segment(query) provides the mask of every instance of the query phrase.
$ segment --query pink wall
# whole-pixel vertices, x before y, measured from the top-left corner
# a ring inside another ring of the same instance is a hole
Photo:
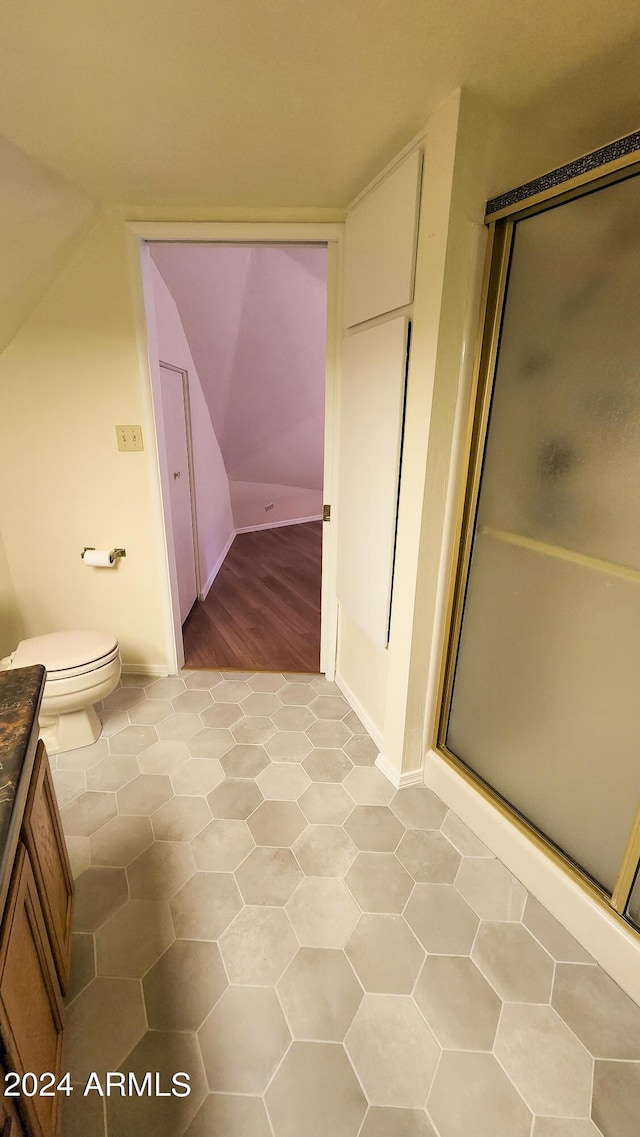
[[[223,458],[196,367],[175,302],[156,266],[152,264],[154,304],[160,361],[188,370],[192,424],[192,437],[201,578],[204,591],[208,589],[234,534],[234,525],[228,480]]]
[[[152,255],[176,303],[198,372],[228,474],[235,529],[319,515],[322,507],[326,283],[326,249],[309,247],[272,247],[244,248],[208,245],[155,244]],[[274,508],[266,513],[265,506],[273,502]]]
[[[217,436],[222,444],[239,329],[252,250],[248,248],[194,244],[152,243],[151,248],[152,257],[177,307],[190,350],[195,361]]]

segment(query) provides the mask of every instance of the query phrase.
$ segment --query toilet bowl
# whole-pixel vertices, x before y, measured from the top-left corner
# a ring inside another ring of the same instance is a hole
[[[48,634],[23,640],[9,657],[0,661],[0,666],[11,669],[40,664],[46,668],[46,678],[39,718],[40,735],[49,753],[53,754],[90,745],[97,740],[101,731],[101,724],[94,705],[111,693],[118,684],[121,671],[119,643],[113,635],[99,632],[75,631]]]

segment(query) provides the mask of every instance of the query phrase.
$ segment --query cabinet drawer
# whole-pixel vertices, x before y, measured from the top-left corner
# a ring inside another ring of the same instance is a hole
[[[73,881],[48,759],[44,745],[39,741],[22,828],[22,835],[29,854],[62,990],[66,989],[69,971],[71,927],[73,906]]]
[[[62,996],[52,955],[35,879],[25,845],[19,845],[0,940],[0,1032],[3,1041],[7,1068],[20,1074],[31,1071],[37,1075],[50,1071],[59,1076],[61,1065],[62,1037]],[[59,1094],[52,1097],[21,1097],[19,1103],[27,1123],[26,1128],[33,1137],[55,1137],[58,1122]]]

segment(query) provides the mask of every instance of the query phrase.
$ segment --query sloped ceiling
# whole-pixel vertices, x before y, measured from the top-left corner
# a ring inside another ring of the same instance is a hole
[[[230,481],[321,490],[323,477],[325,324],[326,297],[326,248],[239,248],[169,243],[152,245],[152,256],[176,303],[198,373]]]
[[[151,246],[152,256],[176,304],[200,378],[218,439],[223,442],[234,367],[235,355],[252,252],[250,248],[171,243],[156,243]]]
[[[432,108],[456,86],[467,86],[496,104],[514,126],[509,136],[511,169],[519,169],[523,181],[550,167],[639,127],[640,4],[632,0],[436,0],[275,0],[163,0],[48,0],[4,0],[0,44],[0,196],[0,352],[5,347],[86,232],[99,205],[129,207],[138,217],[154,209],[327,207],[341,210],[425,122]],[[493,193],[508,188],[497,176]],[[544,144],[544,158],[537,157],[537,140]]]
[[[0,352],[5,348],[31,309],[57,274],[76,241],[82,237],[95,212],[96,205],[88,195],[31,160],[15,147],[0,138],[0,248],[2,252],[2,271],[0,275]]]
[[[286,250],[255,248],[252,253],[234,362],[231,396],[225,422],[224,445],[229,457],[227,470],[232,480],[278,483],[319,490],[323,482],[324,397],[326,282],[326,249],[305,249],[306,263],[289,256]]]
[[[343,206],[422,125],[433,106],[457,86],[465,86],[514,110],[554,89],[553,122],[607,138],[637,126],[637,68],[640,7],[636,0],[377,0],[162,0],[4,0],[0,54],[0,131],[27,154],[104,202],[242,206]],[[572,98],[564,98],[564,81],[572,87]]]

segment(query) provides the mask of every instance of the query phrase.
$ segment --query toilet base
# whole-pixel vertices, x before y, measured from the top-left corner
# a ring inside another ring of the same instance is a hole
[[[41,715],[39,719],[40,736],[49,754],[54,754],[92,745],[99,737],[102,729],[102,725],[94,707],[91,705],[83,709],[54,716]]]

